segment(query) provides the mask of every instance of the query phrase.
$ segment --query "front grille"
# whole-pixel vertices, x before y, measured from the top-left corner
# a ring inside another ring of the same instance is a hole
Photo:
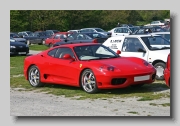
[[[123,84],[126,80],[126,78],[114,78],[111,80],[111,84],[114,85],[118,85]]]

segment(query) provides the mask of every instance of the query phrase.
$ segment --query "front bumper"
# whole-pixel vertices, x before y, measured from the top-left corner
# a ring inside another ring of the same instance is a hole
[[[122,75],[124,74],[116,75],[118,74],[114,75],[96,75],[96,79],[97,83],[99,89],[103,89],[118,88],[124,88],[132,85],[143,84],[149,84],[154,82],[155,81],[156,71],[157,70],[153,70],[150,72],[143,73],[139,73],[131,74],[133,73],[126,74]],[[144,77],[148,76],[149,76],[149,79],[141,80],[135,80],[135,77],[139,77],[139,78]]]

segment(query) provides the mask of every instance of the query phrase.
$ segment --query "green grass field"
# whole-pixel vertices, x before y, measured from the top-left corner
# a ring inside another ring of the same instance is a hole
[[[39,45],[35,44],[33,45],[29,45],[29,49],[31,50],[40,51],[45,50],[50,48],[44,45]]]
[[[23,68],[24,60],[25,56],[16,56],[14,57],[10,57],[10,87],[13,88],[20,88],[20,90],[34,90],[40,92],[45,92],[50,94],[59,95],[63,95],[66,97],[70,97],[78,99],[88,99],[86,98],[95,99],[100,98],[106,100],[107,98],[130,97],[137,97],[138,99],[138,101],[144,101],[157,99],[161,98],[166,97],[170,98],[170,93],[162,93],[164,92],[158,93],[158,92],[167,90],[170,89],[166,86],[164,81],[156,81],[152,84],[145,85],[140,88],[137,88],[129,87],[121,89],[101,90],[99,93],[95,94],[89,94],[83,91],[81,88],[68,86],[63,85],[59,85],[47,84],[43,87],[36,88],[32,87],[31,86],[27,80],[25,80],[25,78],[23,74]]]

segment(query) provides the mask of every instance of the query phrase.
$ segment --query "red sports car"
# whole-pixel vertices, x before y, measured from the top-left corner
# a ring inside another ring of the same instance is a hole
[[[170,87],[170,53],[167,58],[166,69],[165,67],[164,74],[165,82],[168,87]]]
[[[29,56],[25,58],[24,63],[24,72],[25,78],[29,81],[32,86],[37,87],[41,86],[46,83],[61,84],[79,87],[82,87],[85,92],[90,93],[95,93],[100,89],[104,89],[123,88],[129,86],[141,86],[144,84],[149,84],[155,81],[156,69],[150,64],[144,60],[139,58],[133,57],[122,57],[118,55],[121,52],[119,51],[116,53],[107,47],[99,43],[78,43],[74,44],[67,44],[48,49],[36,55]]]

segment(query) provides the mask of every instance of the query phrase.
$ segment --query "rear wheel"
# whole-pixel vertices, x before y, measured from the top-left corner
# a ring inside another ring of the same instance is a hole
[[[156,79],[159,80],[164,80],[164,75],[165,65],[166,67],[165,63],[161,62],[159,62],[155,64],[154,67],[155,67],[157,72],[156,75]]]
[[[45,84],[41,83],[40,78],[40,72],[37,66],[34,65],[30,67],[28,71],[28,79],[30,83],[31,86],[35,87],[39,87],[44,85]]]
[[[95,93],[99,90],[98,89],[96,79],[94,74],[92,70],[88,69],[87,69],[85,70],[84,70],[81,76],[81,85],[84,91],[88,93],[92,93],[90,94]]]

